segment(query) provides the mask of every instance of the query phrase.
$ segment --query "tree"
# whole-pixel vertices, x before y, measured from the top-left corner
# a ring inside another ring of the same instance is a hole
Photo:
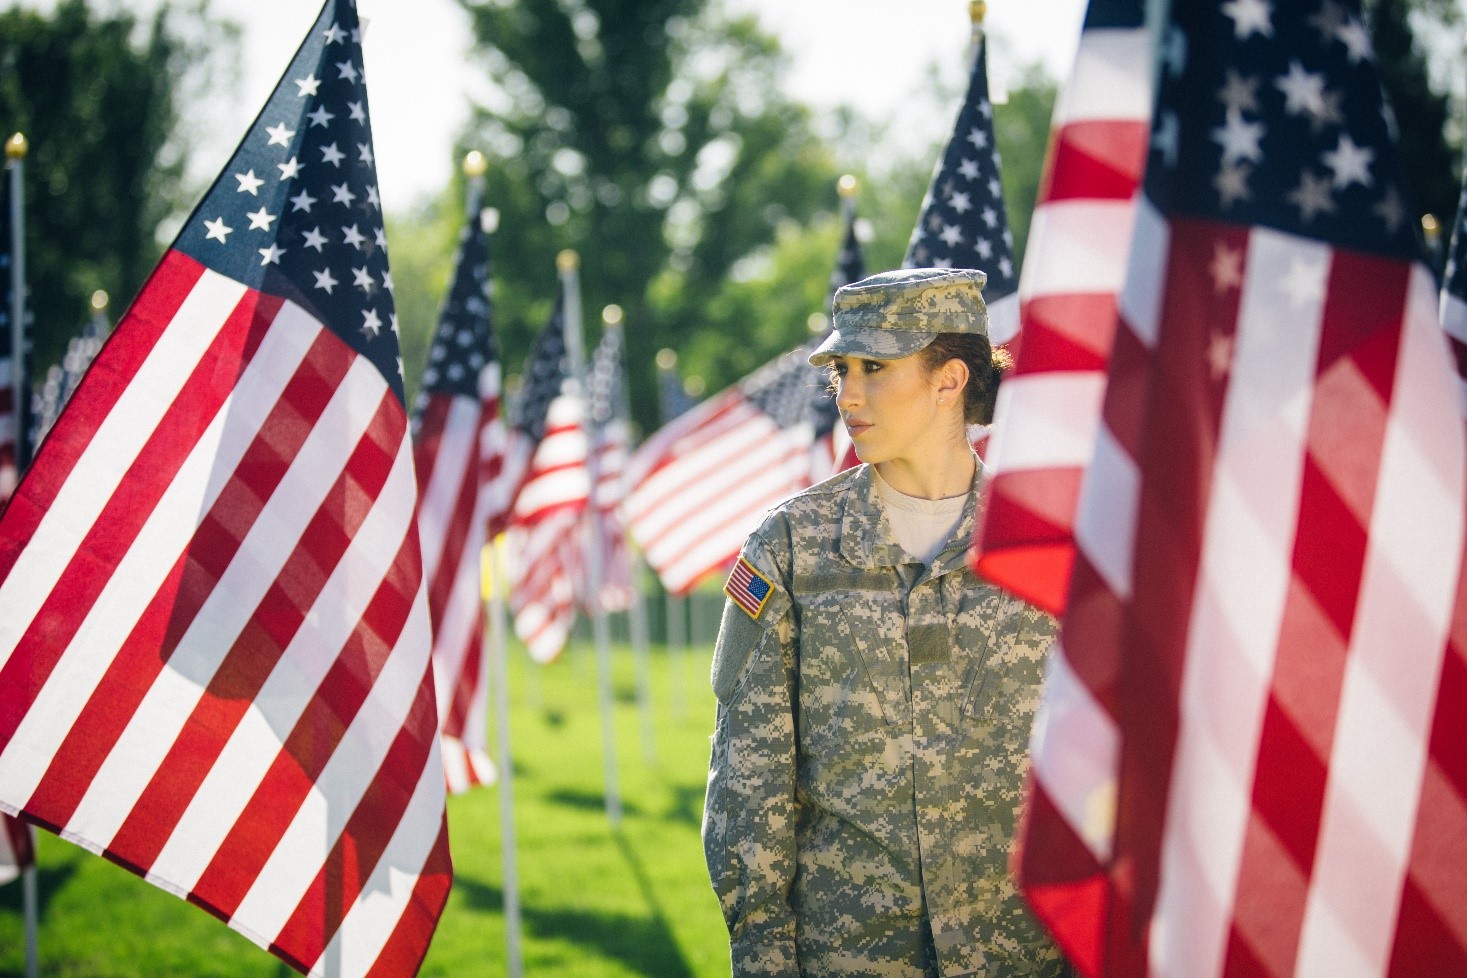
[[[83,0],[62,0],[50,14],[15,8],[0,13],[0,121],[5,133],[23,131],[31,144],[26,164],[27,274],[35,327],[31,373],[38,376],[63,353],[68,339],[85,323],[91,292],[103,288],[117,301],[131,298],[160,256],[155,230],[192,196],[183,184],[188,143],[174,137],[181,117],[180,93],[228,52],[237,29],[208,19],[206,2],[180,11],[165,5],[145,25],[121,8],[100,16]],[[181,12],[196,31],[188,38],[174,28]]]

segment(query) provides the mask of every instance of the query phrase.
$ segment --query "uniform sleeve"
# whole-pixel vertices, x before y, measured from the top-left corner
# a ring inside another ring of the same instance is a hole
[[[788,901],[796,864],[794,831],[797,816],[793,695],[795,660],[795,624],[790,600],[766,551],[747,544],[743,558],[764,577],[770,588],[756,616],[730,597],[726,602],[714,656],[713,683],[718,705],[703,823],[703,841],[708,870],[730,933],[733,976],[798,976],[794,918]]]

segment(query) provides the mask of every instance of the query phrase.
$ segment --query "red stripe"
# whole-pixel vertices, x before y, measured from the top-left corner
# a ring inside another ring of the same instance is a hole
[[[783,475],[790,463],[802,459],[807,453],[805,446],[793,445],[776,458],[753,469],[740,459],[705,473],[696,483],[683,483],[677,492],[678,504],[688,514],[682,519],[671,523],[655,534],[642,533],[638,536],[645,552],[655,550],[672,534],[686,535],[700,544],[727,527],[747,525],[748,513],[758,514],[796,492],[808,487],[808,482],[801,477]],[[759,490],[741,511],[712,523],[709,518],[721,508],[717,506],[736,490],[749,488],[751,483]],[[659,559],[663,567],[672,561]]]
[[[1041,206],[1053,201],[1084,200],[1129,201],[1135,193],[1149,148],[1150,128],[1148,120],[1107,119],[1068,123],[1060,129],[1052,147],[1052,160],[1047,168],[1038,198]]]
[[[1117,319],[1115,295],[1110,293],[1072,293],[1034,296],[1025,303],[1022,312],[1022,329],[1023,343],[1011,377],[1059,370],[1072,371],[1104,371],[1109,361]]]
[[[174,744],[109,847],[137,865],[150,866],[297,632],[369,511],[361,500],[377,498],[394,463],[379,439],[401,425],[402,407],[390,390],[383,397],[371,424],[250,620],[225,657]],[[322,332],[344,357],[352,353],[332,333]]]
[[[445,819],[429,857],[418,876],[409,906],[402,915],[371,969],[367,971],[366,978],[396,978],[400,976],[417,974],[435,931],[441,911],[448,897],[452,876],[447,823]]]
[[[460,563],[466,547],[470,545],[471,537],[481,545],[483,538],[471,530],[478,503],[480,468],[471,462],[462,466],[460,480],[449,516],[442,529],[443,539],[439,549],[436,566],[424,568],[430,586],[428,591],[430,614],[436,633],[460,570]],[[479,432],[483,427],[483,415],[475,420],[475,437],[472,442],[477,446]],[[420,472],[419,480],[425,480],[428,474]],[[476,581],[479,575],[476,566],[473,571]],[[457,465],[460,460],[452,460],[449,464]],[[426,481],[420,481],[420,485],[427,485]]]
[[[485,619],[482,602],[478,602],[461,667],[454,681],[449,707],[445,717],[441,718],[440,726],[445,735],[461,738],[465,737],[468,714],[477,694],[481,694],[481,673],[484,623]]]
[[[266,421],[263,429],[244,453],[235,474],[209,512],[202,517],[194,537],[108,667],[48,767],[28,806],[52,824],[66,825],[111,750],[238,549],[240,543],[281,478],[309,430],[309,421],[319,414],[353,354],[337,338],[323,331]],[[147,867],[153,857],[115,840],[111,845],[128,864]],[[332,351],[344,353],[336,369],[332,369]],[[301,410],[314,412],[304,424],[299,423]]]
[[[196,902],[215,908],[226,920],[232,917],[328,762],[393,650],[410,611],[420,579],[420,560],[415,523],[409,527],[393,563],[368,606],[362,620],[344,645],[273,763],[194,888]]]
[[[140,451],[34,619],[28,625],[13,654],[0,671],[0,685],[16,691],[0,701],[0,751],[8,742],[100,593],[195,444],[232,391],[233,383],[279,309],[280,301],[248,292],[189,376],[180,393]],[[27,542],[11,536],[10,512],[17,512],[24,524],[28,505],[12,505],[0,527],[0,537],[19,546]],[[84,418],[90,413],[93,399],[109,393],[94,387],[73,399]],[[12,549],[0,557],[7,575],[19,553]],[[97,364],[109,375],[112,369],[99,357]],[[127,348],[127,344],[113,344],[103,352]]]
[[[1038,782],[1030,777],[1011,861],[1014,876],[1034,914],[1063,948],[1066,958],[1084,975],[1096,978],[1102,973],[1104,924],[1108,916],[1108,882],[1104,871]]]
[[[452,409],[453,397],[444,395],[434,394],[428,396],[413,436],[415,470],[420,497],[431,483],[431,476],[439,455],[448,417]]]
[[[430,670],[419,680],[415,702],[375,776],[361,797],[319,873],[274,941],[298,960],[314,962],[320,958],[362,892],[399,825],[422,776],[438,731],[430,725],[435,716]]]

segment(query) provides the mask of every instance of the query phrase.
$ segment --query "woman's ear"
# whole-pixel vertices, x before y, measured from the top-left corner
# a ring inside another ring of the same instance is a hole
[[[962,392],[969,379],[969,368],[963,360],[958,358],[950,358],[937,370],[937,391],[940,401],[961,403]]]

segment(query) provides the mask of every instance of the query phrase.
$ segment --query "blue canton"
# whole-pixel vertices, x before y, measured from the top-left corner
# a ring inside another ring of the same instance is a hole
[[[1264,0],[1229,0],[1221,4],[1176,4],[1162,47],[1162,69],[1145,186],[1146,194],[1164,213],[1266,227],[1350,249],[1414,261],[1424,253],[1414,212],[1401,194],[1403,172],[1393,136],[1395,125],[1381,94],[1369,33],[1356,2],[1304,2],[1272,5]]]
[[[362,63],[361,30],[353,0],[336,0],[326,6],[277,87],[222,174],[187,222],[174,247],[213,270],[251,287],[296,302],[380,370],[401,401],[404,397],[395,312]]]
[[[841,250],[832,273],[825,313],[830,314],[835,292],[841,287],[866,277],[864,255],[856,230],[856,216],[854,204],[849,202],[844,209],[844,230]],[[815,373],[811,406],[812,421],[815,437],[820,438],[832,433],[840,417],[833,392],[825,380],[827,373],[826,368],[811,368]]]
[[[536,340],[527,361],[522,386],[513,414],[512,426],[528,434],[536,445],[544,438],[550,405],[562,392],[570,375],[569,361],[564,332],[563,296],[558,296],[550,319]]]

